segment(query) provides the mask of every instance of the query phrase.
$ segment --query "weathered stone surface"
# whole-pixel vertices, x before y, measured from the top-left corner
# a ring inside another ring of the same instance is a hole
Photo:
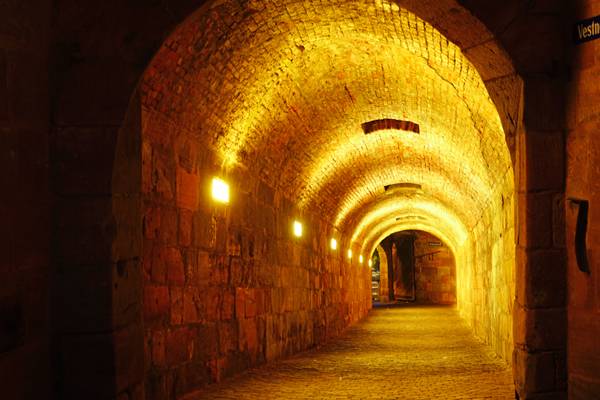
[[[251,399],[274,397],[290,399],[325,398],[352,398],[371,399],[394,398],[400,396],[417,400],[451,396],[455,399],[489,398],[514,399],[514,389],[510,368],[494,356],[487,347],[475,340],[452,308],[404,308],[375,309],[367,321],[352,328],[341,337],[317,350],[306,352],[288,359],[249,371],[242,377],[222,382],[186,396],[185,400],[230,398]]]
[[[69,310],[82,309],[99,289],[88,319],[101,323],[68,327],[75,330],[129,324],[140,304],[123,292],[139,293],[146,329],[179,329],[182,323],[196,336],[206,319],[237,324],[236,289],[249,290],[251,302],[243,304],[243,319],[255,320],[258,345],[253,355],[229,350],[190,364],[179,360],[166,371],[147,371],[147,398],[171,398],[212,379],[221,378],[259,361],[270,322],[278,331],[271,356],[292,353],[332,337],[367,311],[368,272],[325,251],[331,233],[340,234],[341,252],[352,246],[357,256],[365,236],[350,244],[357,220],[354,209],[370,210],[366,201],[384,185],[416,177],[430,184],[425,192],[457,214],[474,238],[463,252],[474,268],[459,278],[469,294],[460,298],[477,333],[500,354],[509,353],[514,262],[512,214],[500,204],[516,204],[505,192],[508,166],[497,153],[502,131],[489,128],[488,100],[479,74],[490,88],[490,79],[510,70],[502,46],[525,77],[526,102],[515,101],[503,112],[497,97],[520,99],[520,93],[502,86],[490,92],[504,127],[522,124],[513,104],[524,106],[527,129],[562,131],[563,111],[564,2],[483,2],[463,1],[341,2],[276,3],[217,2],[193,15],[194,23],[181,22],[204,2],[185,0],[145,3],[108,1],[93,5],[7,2],[1,9],[0,62],[0,110],[1,162],[8,203],[0,206],[4,227],[0,295],[17,290],[24,294],[26,326],[35,326],[17,360],[1,367],[22,383],[37,370],[44,351],[50,313],[42,300],[51,280],[59,282],[52,297],[69,306],[56,320],[68,320]],[[535,142],[551,151],[526,167],[539,172],[522,171],[538,191],[552,188],[550,209],[544,193],[526,194],[518,237],[522,246],[551,249],[560,245],[561,219],[556,217],[555,198],[560,195],[560,143]],[[572,130],[596,116],[595,42],[576,49],[570,99]],[[393,134],[369,137],[366,144],[351,141],[363,120],[382,117],[382,113],[413,119],[422,125],[424,135],[413,138]],[[599,280],[579,275],[570,252],[569,275],[573,305],[583,316],[595,315]],[[596,200],[595,156],[592,150],[584,168],[569,162],[569,176],[577,195]],[[232,199],[231,209],[213,206],[206,185],[212,174],[226,174],[243,195]],[[119,176],[138,174],[136,157],[114,167],[112,156],[132,153],[132,142],[116,135],[136,136],[143,131],[140,189],[124,190]],[[144,96],[142,128],[119,130],[137,83]],[[306,214],[307,239],[300,244],[289,240],[289,220]],[[119,265],[126,270],[142,257],[144,290],[130,277],[118,277]],[[598,14],[597,1],[573,1],[578,19]],[[186,313],[185,289],[193,288],[205,310]],[[158,216],[130,211],[139,190]],[[140,398],[139,382],[128,382],[132,387],[97,396]],[[70,389],[73,398],[87,397],[94,381],[85,378]],[[382,173],[381,165],[402,165],[417,174]],[[458,152],[446,151],[432,139],[441,133]],[[142,249],[135,227],[149,216]],[[96,265],[112,265],[94,287],[93,283]],[[56,257],[57,277],[50,277],[50,253]],[[163,40],[165,57],[150,61]],[[585,378],[596,368],[577,358],[574,365],[586,365]],[[398,4],[416,13],[432,26],[397,8]],[[592,206],[590,230],[594,231],[598,215]],[[66,377],[77,362],[60,366]],[[29,386],[48,389],[48,378]],[[460,162],[464,154],[473,155],[474,164]],[[458,47],[463,49],[473,64],[464,63]],[[132,227],[119,224],[122,216],[130,218]],[[530,291],[538,302],[549,295]],[[26,397],[47,398],[33,389]],[[581,135],[593,137],[592,123]],[[459,46],[454,48],[435,28]],[[592,264],[597,249],[590,245]],[[566,214],[570,231],[573,215]],[[178,300],[183,289],[183,312]],[[301,322],[311,318],[312,328]],[[450,160],[446,169],[437,164]],[[596,147],[589,139],[583,146]]]

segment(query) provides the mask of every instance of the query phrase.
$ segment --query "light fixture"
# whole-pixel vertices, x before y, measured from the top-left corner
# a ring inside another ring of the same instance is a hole
[[[362,264],[364,260],[364,259],[362,255],[360,255],[359,258],[359,263]]]
[[[353,258],[352,257],[352,250],[350,249],[349,248],[347,254],[349,259]]]
[[[330,247],[332,250],[336,250],[337,248],[337,240],[334,238],[332,238],[330,242]]]
[[[372,261],[373,260],[369,259],[368,264],[369,267],[372,267]]]
[[[215,201],[226,204],[229,203],[230,198],[229,193],[229,184],[220,178],[214,177],[212,180],[212,196]]]
[[[293,230],[294,236],[299,237],[301,237],[303,233],[303,228],[302,223],[296,220],[295,220],[293,224]]]

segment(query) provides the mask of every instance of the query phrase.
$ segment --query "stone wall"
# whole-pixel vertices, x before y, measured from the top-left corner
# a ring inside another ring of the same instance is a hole
[[[417,231],[414,244],[415,252],[416,301],[420,303],[441,304],[456,304],[456,266],[453,254],[447,246],[436,237],[426,232],[421,231]]]
[[[512,359],[513,347],[513,304],[515,297],[515,231],[513,179],[512,173],[508,173],[497,187],[492,201],[479,222],[471,230],[470,238],[457,252],[458,256],[457,279],[458,308],[479,338],[492,347],[494,351],[508,363]]]
[[[0,201],[0,380],[2,384],[0,397],[4,399],[47,398],[52,384],[50,353],[50,257],[49,240],[51,228],[49,174],[49,99],[48,78],[50,25],[49,27],[50,1],[41,0],[29,2],[10,1],[0,3],[0,177],[2,197]]]
[[[212,201],[209,190],[212,176],[224,174],[212,163],[211,153],[198,142],[198,138],[159,113],[144,108],[142,137],[143,267],[143,315],[145,334],[146,393],[148,399],[172,398],[250,367],[318,345],[339,334],[349,325],[365,316],[370,307],[370,271],[366,266],[347,262],[341,251],[331,251],[328,245],[333,229],[327,222],[314,215],[301,214],[293,203],[267,184],[239,169],[225,177],[231,183],[231,204],[220,205]],[[300,239],[292,236],[292,222],[297,218],[303,221],[304,233]]]
[[[384,249],[379,245],[376,250],[378,252],[380,265],[380,271],[379,292],[380,302],[384,303],[389,302],[389,292],[388,269],[388,261],[387,256]]]
[[[0,8],[0,115],[4,187],[10,188],[2,201],[3,235],[1,301],[7,316],[22,314],[25,330],[13,329],[23,345],[1,354],[0,376],[8,376],[7,398],[43,397],[49,378],[47,290],[50,242],[56,262],[55,335],[56,386],[62,398],[142,398],[136,357],[129,357],[137,347],[139,299],[137,281],[139,254],[132,251],[113,254],[113,250],[139,239],[136,232],[115,224],[115,217],[130,215],[130,225],[142,225],[134,211],[120,212],[124,197],[135,203],[135,196],[111,188],[112,179],[135,163],[113,164],[115,153],[123,137],[139,137],[123,128],[123,118],[137,84],[152,55],[177,24],[204,2],[187,0],[142,3],[110,0],[82,5],[78,2],[4,2]],[[565,389],[565,345],[561,340],[566,325],[564,312],[564,222],[559,211],[566,211],[572,233],[573,210],[563,207],[564,171],[563,81],[567,70],[563,64],[565,25],[564,2],[470,1],[436,3],[408,0],[400,3],[431,23],[464,50],[479,72],[501,114],[509,147],[514,150],[520,121],[527,127],[518,131],[523,151],[514,155],[515,166],[522,171],[518,179],[519,241],[516,309],[522,323],[515,338],[515,377],[521,396],[559,396]],[[595,43],[580,48],[572,84],[571,111],[577,123],[569,121],[570,182],[574,195],[587,195],[586,183],[594,184],[593,159],[594,102],[588,101],[595,89]],[[571,390],[585,394],[595,366],[579,356],[572,359]],[[585,321],[584,329],[574,329],[571,342],[594,343],[580,338],[595,308],[587,296],[584,304],[572,299],[572,328]],[[592,296],[593,280],[575,275],[572,292]],[[578,1],[582,18],[596,14],[595,1]],[[486,309],[471,300],[472,321],[486,320]],[[52,213],[48,201],[48,165],[51,170],[56,209]],[[490,275],[480,274],[468,284],[484,295],[480,282],[489,282]],[[587,353],[588,347],[573,347],[570,355]],[[210,26],[205,30],[221,38],[219,27]],[[496,250],[497,236],[482,245]],[[50,120],[54,126],[48,146],[47,137]],[[161,376],[176,376],[174,367]],[[516,93],[522,89],[526,95],[524,102]],[[472,257],[481,252],[469,248]],[[48,52],[53,60],[48,70]],[[571,253],[570,270],[575,271]],[[59,389],[70,388],[68,396]],[[46,82],[49,69],[52,83]],[[523,81],[516,74],[511,59]],[[336,104],[342,96],[334,96]]]
[[[600,42],[596,40],[572,47],[570,52],[572,63],[573,75],[568,87],[567,150],[567,188],[565,208],[567,228],[568,288],[568,385],[570,399],[592,399],[600,396],[600,298],[600,261],[598,257],[600,250],[597,234],[600,223],[600,213],[598,207],[600,200],[599,182],[600,178],[600,148],[597,137],[600,126],[600,112],[595,103],[600,100],[599,90],[600,84],[598,77],[600,65],[597,55],[600,48]],[[575,252],[575,235],[579,206],[567,199],[574,198],[589,201],[589,215],[587,232],[588,260],[591,273],[585,273],[579,270]],[[589,19],[600,14],[600,1],[574,1],[573,12],[573,20]],[[553,256],[549,254],[544,258],[550,261]]]

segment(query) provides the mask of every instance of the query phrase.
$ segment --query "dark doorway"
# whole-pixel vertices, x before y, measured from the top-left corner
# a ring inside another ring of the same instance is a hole
[[[390,301],[415,301],[415,265],[414,250],[415,234],[411,232],[399,232],[391,235],[384,239],[381,244],[386,253],[388,261],[388,280]]]

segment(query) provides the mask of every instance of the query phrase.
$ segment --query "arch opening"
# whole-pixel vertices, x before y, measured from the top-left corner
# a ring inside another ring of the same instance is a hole
[[[373,253],[372,257],[378,261],[372,270],[373,282],[373,299],[375,304],[384,304],[396,301],[407,301],[417,304],[442,305],[456,305],[456,266],[454,254],[450,247],[435,235],[422,230],[396,231],[385,237],[377,246]]]
[[[206,384],[254,365],[322,343],[365,315],[371,305],[371,274],[364,262],[387,235],[400,230],[426,231],[440,239],[456,257],[457,306],[478,335],[508,362],[512,354],[512,301],[514,297],[514,173],[501,117],[478,71],[459,48],[428,23],[392,2],[380,1],[364,6],[357,2],[320,1],[301,11],[295,2],[281,1],[288,13],[225,1],[195,12],[169,37],[147,70],[139,88],[141,119],[141,189],[143,222],[144,298],[144,328],[149,347],[146,356],[153,374],[164,375],[193,363],[201,370]],[[420,133],[380,129],[365,136],[362,123],[388,119],[416,121]],[[219,205],[210,201],[209,185],[214,176],[230,183],[230,205]],[[200,334],[224,337],[209,348],[198,349],[193,339]],[[154,349],[166,346],[170,359],[155,359]],[[302,221],[302,237],[290,235],[294,221]],[[387,192],[384,188],[404,183],[421,186]],[[179,390],[190,391],[198,382],[190,382]],[[339,243],[337,250],[329,248],[332,237]],[[221,30],[222,36],[212,37],[211,32]],[[382,18],[386,24],[371,24]]]

